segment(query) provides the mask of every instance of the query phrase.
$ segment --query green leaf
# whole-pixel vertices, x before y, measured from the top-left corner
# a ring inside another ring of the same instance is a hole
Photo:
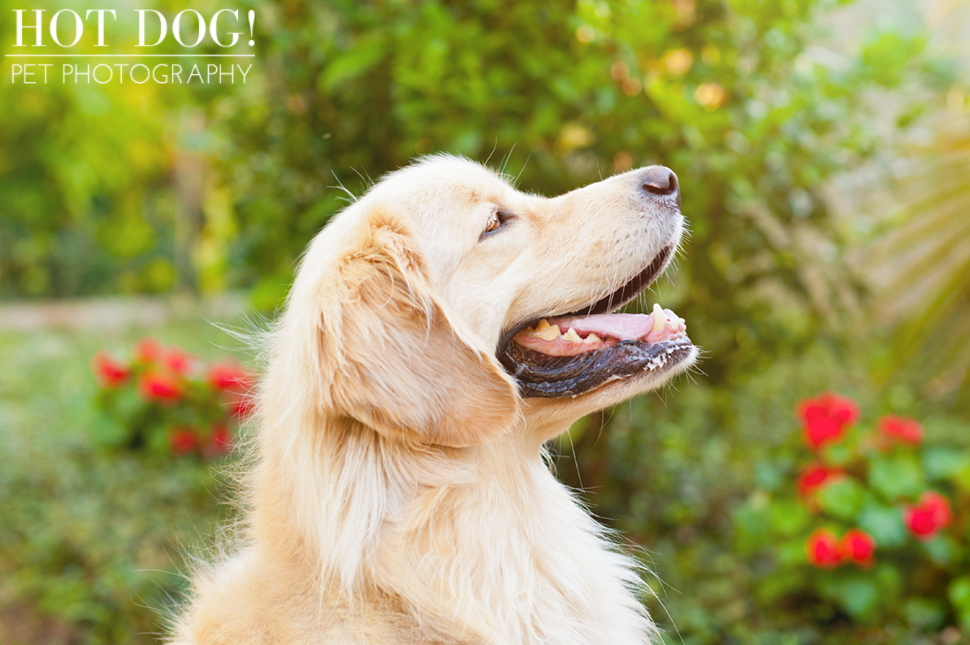
[[[166,456],[171,455],[171,450],[169,444],[169,439],[167,429],[160,426],[153,426],[148,429],[148,436],[146,437],[147,447],[147,451],[151,454],[161,456]]]
[[[970,628],[970,576],[965,576],[955,580],[951,583],[947,592],[947,596],[952,604],[958,615],[962,626],[966,628]]]
[[[963,629],[970,629],[970,576],[965,576],[952,582],[948,590],[947,596],[953,605],[959,620],[960,624]]]
[[[883,562],[878,564],[868,575],[877,581],[880,591],[880,603],[887,607],[897,603],[902,594],[903,588],[903,582],[902,577],[897,567],[893,564]]]
[[[477,129],[471,128],[457,135],[452,141],[452,146],[455,152],[468,156],[474,156],[480,149],[482,145],[482,137],[481,132]]]
[[[959,546],[947,535],[943,534],[930,541],[922,543],[923,548],[933,562],[938,566],[942,568],[946,568],[950,566],[954,560],[956,555],[959,551]]]
[[[129,438],[130,434],[129,429],[115,418],[109,415],[101,413],[97,415],[93,421],[90,430],[90,434],[93,442],[97,445],[105,448],[118,447],[124,444]]]
[[[784,542],[777,548],[776,557],[781,564],[792,565],[804,564],[806,561],[806,554],[805,541],[802,537],[795,539],[790,539]]]
[[[348,51],[332,59],[321,79],[321,86],[325,91],[329,91],[350,80],[363,74],[379,62],[384,55],[384,43],[381,37],[371,37],[361,39]]]
[[[952,447],[933,447],[923,451],[922,464],[928,478],[933,479],[942,479],[955,477],[970,466],[970,454]]]
[[[878,548],[891,548],[898,547],[906,543],[908,536],[903,520],[901,509],[881,505],[873,502],[863,509],[858,518],[858,526],[871,535],[875,540]]]
[[[889,456],[881,456],[874,459],[871,463],[869,471],[869,483],[890,501],[905,497],[916,497],[926,486],[921,467],[919,463],[912,454],[896,454]]]
[[[946,609],[943,603],[938,600],[929,598],[911,598],[905,602],[903,610],[907,620],[910,625],[922,630],[929,630],[938,629],[942,626],[946,616]]]
[[[783,476],[778,467],[768,461],[755,464],[754,474],[758,486],[768,491],[776,491],[789,481]]]
[[[954,476],[954,482],[960,489],[966,492],[970,492],[970,465]]]
[[[861,58],[873,80],[878,83],[887,87],[894,87],[902,81],[904,69],[909,60],[920,52],[926,44],[922,38],[906,38],[894,32],[881,33],[875,41],[866,44],[861,52]]]
[[[144,412],[147,404],[140,399],[134,387],[127,387],[118,391],[113,400],[113,414],[129,423]]]
[[[743,504],[736,509],[732,516],[737,547],[742,551],[753,552],[763,549],[765,544],[764,537],[769,527],[769,518],[770,506],[764,493],[756,492]]]
[[[847,442],[841,442],[827,447],[825,451],[825,461],[834,466],[845,466],[851,463],[856,457],[855,446],[851,445]]]
[[[846,521],[854,521],[866,500],[865,490],[853,479],[845,478],[823,488],[819,493],[819,501],[824,511]]]
[[[811,514],[802,502],[795,500],[775,502],[771,504],[770,522],[772,529],[782,536],[789,537],[803,531],[811,518]]]
[[[769,575],[762,580],[757,588],[756,593],[760,601],[766,603],[772,603],[779,598],[804,589],[806,584],[805,573],[803,569],[786,569]]]
[[[876,580],[872,576],[865,574],[853,574],[845,578],[829,581],[825,586],[825,592],[834,600],[850,615],[854,618],[864,620],[872,616],[878,606],[880,595],[880,590]]]

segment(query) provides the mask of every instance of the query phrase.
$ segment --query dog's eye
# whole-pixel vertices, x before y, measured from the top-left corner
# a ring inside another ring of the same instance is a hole
[[[500,229],[512,216],[497,210],[496,212],[492,213],[482,234],[483,237]]]
[[[486,227],[484,232],[488,233],[492,232],[498,229],[502,226],[502,222],[498,214],[499,213],[493,213],[489,219]]]

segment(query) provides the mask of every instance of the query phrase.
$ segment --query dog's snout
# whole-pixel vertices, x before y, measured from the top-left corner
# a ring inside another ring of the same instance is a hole
[[[680,200],[679,187],[677,177],[673,171],[666,167],[662,166],[652,166],[641,176],[641,188],[648,193],[661,196],[675,195],[679,204]]]
[[[676,175],[669,169],[663,166],[653,166],[646,171],[642,178],[642,189],[653,194],[664,195],[668,195],[672,194],[678,190],[678,183]]]

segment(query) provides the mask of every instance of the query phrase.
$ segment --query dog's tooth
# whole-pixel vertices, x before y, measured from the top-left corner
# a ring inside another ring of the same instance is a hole
[[[552,341],[560,337],[560,329],[555,325],[551,325],[549,329],[542,333],[537,335],[544,340],[548,341]]]
[[[585,340],[587,341],[585,342],[602,342],[600,338],[594,333],[590,333]]]
[[[532,335],[546,341],[552,341],[559,337],[560,337],[560,328],[556,325],[550,325],[546,319],[541,319],[537,325]]]
[[[660,306],[661,305],[655,303],[652,311],[653,319],[653,323],[651,331],[657,331],[663,328],[667,321],[666,315]]]
[[[567,332],[562,336],[563,340],[570,342],[582,342],[582,338],[578,335],[574,328],[569,328]]]

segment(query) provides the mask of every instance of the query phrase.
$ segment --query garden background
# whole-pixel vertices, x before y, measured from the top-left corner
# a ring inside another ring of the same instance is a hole
[[[706,350],[699,373],[578,424],[556,446],[556,471],[641,552],[655,596],[647,600],[671,643],[970,643],[970,7],[958,0],[650,0],[557,2],[408,0],[285,0],[231,7],[256,10],[256,60],[245,85],[12,85],[6,61],[0,94],[0,643],[150,643],[184,590],[186,562],[217,543],[217,523],[231,515],[221,453],[211,430],[222,382],[212,366],[256,366],[255,357],[224,328],[247,329],[273,319],[305,243],[352,194],[417,155],[445,150],[502,168],[526,190],[553,195],[639,165],[662,163],[678,172],[691,231],[683,255],[650,296],[687,319],[692,339]],[[927,490],[945,496],[948,515],[916,538],[915,521]],[[181,380],[175,404],[141,378],[160,361]],[[825,437],[801,400],[834,391],[857,402],[812,408],[835,425]],[[13,34],[13,8],[90,8],[68,0],[42,5],[0,0],[0,34]],[[853,528],[875,541],[875,554],[836,547],[824,548]],[[146,336],[193,354],[179,370],[171,351],[135,341]],[[918,420],[906,432],[887,432],[887,413]],[[161,0],[140,6],[173,14],[186,6]],[[190,6],[208,15],[227,4],[197,0]],[[93,52],[93,32],[78,46]]]

